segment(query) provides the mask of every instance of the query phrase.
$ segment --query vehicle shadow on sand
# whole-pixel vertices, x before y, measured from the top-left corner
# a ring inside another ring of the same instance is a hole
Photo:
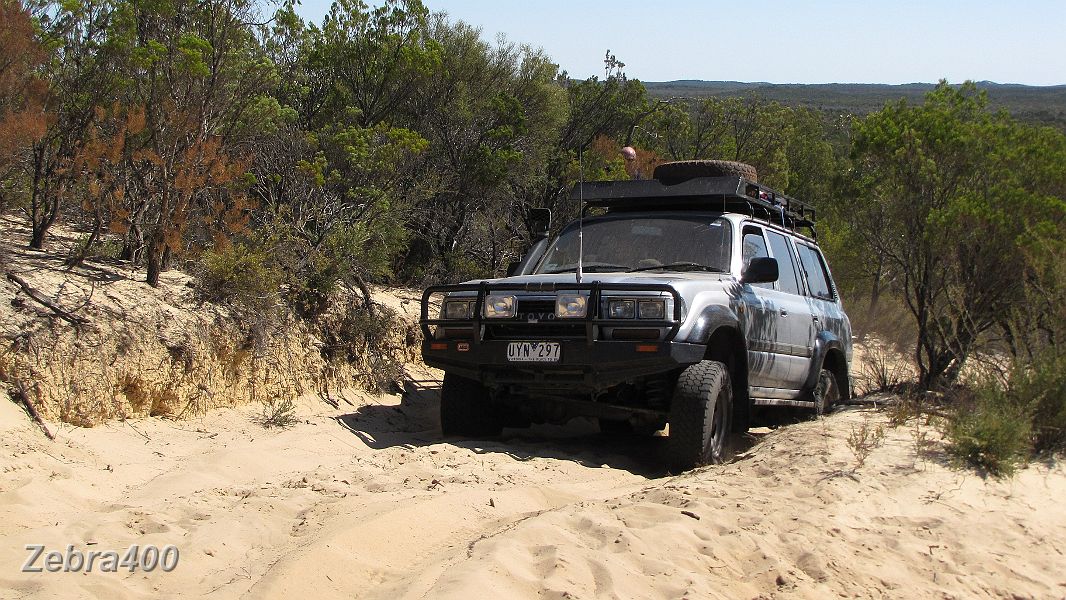
[[[660,434],[653,436],[620,436],[601,433],[595,420],[575,419],[563,426],[535,425],[527,429],[505,429],[500,436],[492,438],[471,438],[445,437],[441,435],[439,418],[440,380],[406,379],[399,405],[367,404],[350,413],[338,416],[336,421],[370,447],[378,450],[392,447],[415,448],[446,442],[482,454],[504,454],[519,462],[541,457],[569,461],[593,468],[607,467],[625,470],[648,478],[668,476],[666,449],[667,438]],[[743,454],[764,436],[754,433],[737,437],[734,443],[736,454]]]

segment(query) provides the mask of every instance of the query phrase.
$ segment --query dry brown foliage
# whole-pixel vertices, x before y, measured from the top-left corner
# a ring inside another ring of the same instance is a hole
[[[0,0],[0,179],[4,178],[10,168],[21,159],[30,144],[44,135],[47,124],[44,102],[47,86],[34,73],[34,69],[45,59],[45,52],[34,39],[33,27],[28,13],[19,2]]]

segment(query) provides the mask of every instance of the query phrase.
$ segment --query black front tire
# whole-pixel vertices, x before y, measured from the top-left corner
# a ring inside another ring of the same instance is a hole
[[[732,406],[732,390],[728,368],[724,363],[704,360],[683,370],[677,382],[670,407],[668,449],[671,465],[674,469],[685,470],[707,464],[719,464],[729,459],[731,440],[730,430]]]
[[[446,372],[442,383],[440,409],[441,429],[444,436],[486,437],[499,435],[502,430],[502,422],[497,407],[492,404],[488,389],[479,382]]]

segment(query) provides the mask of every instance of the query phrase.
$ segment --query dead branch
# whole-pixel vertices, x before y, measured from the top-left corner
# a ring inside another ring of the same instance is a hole
[[[36,409],[32,401],[24,383],[21,381],[16,381],[15,388],[11,393],[12,398],[24,406],[28,414],[50,440],[55,440],[55,436],[48,428]]]
[[[33,288],[20,277],[8,271],[6,274],[7,279],[18,285],[25,294],[33,300],[48,308],[57,316],[77,326],[89,323],[89,319],[75,315],[61,308],[46,298]]]
[[[373,319],[375,315],[372,297],[369,287],[364,279],[358,274],[353,274],[353,278],[356,285],[362,293],[365,305],[370,318]]]

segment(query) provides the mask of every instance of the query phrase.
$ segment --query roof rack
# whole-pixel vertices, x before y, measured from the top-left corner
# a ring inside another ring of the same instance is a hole
[[[674,185],[666,185],[657,180],[601,181],[576,183],[570,197],[575,200],[583,199],[588,207],[603,207],[614,210],[709,209],[750,214],[754,218],[758,218],[790,228],[807,227],[814,233],[816,210],[810,205],[738,176],[693,178]]]

